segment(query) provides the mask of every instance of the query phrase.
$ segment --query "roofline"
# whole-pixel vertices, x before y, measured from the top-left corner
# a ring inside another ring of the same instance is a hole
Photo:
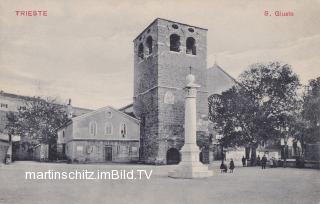
[[[216,63],[216,68],[223,72],[225,74],[230,78],[237,84],[241,86],[242,86],[236,79],[229,74],[222,68],[218,65]],[[209,69],[213,69],[215,67],[213,66],[211,67],[209,67]]]
[[[121,108],[118,109],[121,111],[131,106],[133,106],[133,103],[131,103]]]
[[[28,96],[15,94],[3,91],[2,89],[0,92],[0,95],[2,95],[6,97],[15,98],[21,99],[22,100],[31,101],[35,101],[40,100],[48,102],[46,100],[38,96]],[[71,106],[75,109],[89,111],[93,111],[93,109],[77,107],[75,106]],[[58,103],[51,103],[53,104],[62,106],[66,106],[64,104]]]
[[[72,120],[71,119],[69,120],[58,128],[55,130],[59,131],[68,126],[71,124],[72,124]]]
[[[73,106],[71,104],[72,108],[80,110],[91,111],[95,111],[92,109],[84,108]]]
[[[134,41],[152,25],[158,20],[162,20],[167,21],[173,23],[177,23],[182,25],[191,27],[204,30],[207,31],[209,30],[206,28],[204,28],[200,27],[187,24],[178,22],[176,21],[169,20],[164,18],[159,18],[159,17],[157,18],[150,23],[144,30],[137,35],[137,37],[135,37],[133,41]]]
[[[83,118],[90,115],[98,112],[104,109],[109,108],[119,113],[140,124],[140,121],[137,119],[125,113],[124,113],[121,111],[111,106],[107,106],[100,108],[91,112],[85,114],[72,118],[72,122],[74,120],[79,120],[77,119]]]
[[[0,91],[0,95],[2,95],[6,97],[16,98],[24,100],[30,100],[28,101],[35,100],[44,100],[39,97],[33,96],[34,97],[30,96],[20,95],[6,92],[2,90]]]

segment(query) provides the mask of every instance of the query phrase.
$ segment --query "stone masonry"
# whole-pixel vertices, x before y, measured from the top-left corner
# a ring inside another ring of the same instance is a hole
[[[149,25],[134,41],[134,101],[133,106],[135,115],[141,120],[140,130],[141,138],[141,142],[140,159],[147,163],[160,164],[166,164],[166,156],[167,152],[171,147],[180,150],[184,143],[184,98],[185,94],[183,88],[186,84],[185,78],[190,72],[190,66],[192,67],[191,72],[195,75],[196,81],[201,87],[198,92],[197,105],[197,135],[208,136],[207,129],[201,123],[207,120],[208,108],[208,94],[206,84],[206,68],[207,44],[206,29],[201,28],[158,18]],[[180,37],[179,51],[170,51],[170,37],[173,33]],[[187,38],[192,37],[195,41],[195,46],[196,54],[187,53]],[[152,43],[150,47],[150,36],[152,39]]]

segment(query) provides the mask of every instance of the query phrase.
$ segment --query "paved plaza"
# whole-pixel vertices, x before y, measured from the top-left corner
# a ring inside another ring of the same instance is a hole
[[[22,162],[16,162],[10,165],[4,165],[0,166],[0,204],[14,204],[18,203],[29,204],[64,203],[73,204],[91,203],[130,204],[153,203],[187,204],[218,203],[293,203],[306,204],[310,203],[318,204],[320,201],[320,171],[309,169],[279,168],[262,170],[257,167],[236,167],[234,174],[228,173],[221,174],[218,168],[219,163],[214,164],[212,167],[215,173],[213,177],[205,179],[175,179],[167,177],[167,172],[174,169],[176,166],[129,165],[119,164],[78,164]],[[145,178],[133,180],[25,180],[25,171],[44,172],[49,170],[71,172],[76,170],[80,171],[85,170],[91,171],[132,170],[145,170],[148,172],[152,169],[152,174],[149,180]]]

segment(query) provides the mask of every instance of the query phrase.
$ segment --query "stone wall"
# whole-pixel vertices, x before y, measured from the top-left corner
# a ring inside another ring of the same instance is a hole
[[[314,144],[306,144],[305,149],[305,160],[312,161],[318,161],[319,163],[320,159],[320,143],[316,143]]]
[[[206,84],[206,68],[207,46],[206,29],[199,28],[162,19],[157,19],[146,28],[134,41],[134,101],[133,106],[135,115],[141,120],[140,128],[141,138],[141,160],[147,163],[162,164],[166,164],[166,155],[169,148],[181,149],[184,143],[184,100],[185,94],[183,89],[186,84],[186,77],[190,72],[189,66],[192,67],[191,73],[195,75],[196,81],[201,87],[199,90],[197,100],[197,115],[198,121],[203,118],[207,118],[208,110],[208,96]],[[178,34],[180,37],[180,52],[170,51],[170,34]],[[186,54],[186,38],[193,37],[196,41],[196,55]],[[150,35],[153,39],[152,54],[146,52],[147,47],[146,40]],[[143,59],[139,57],[139,47],[141,43],[144,47],[144,55]],[[199,125],[198,131],[208,131],[205,129],[201,129]]]
[[[0,164],[3,163],[5,163],[5,160],[7,152],[9,147],[9,143],[4,141],[0,141]]]
[[[159,127],[158,122],[158,110],[157,93],[157,89],[154,89],[149,92],[136,98],[136,105],[140,104],[139,105],[140,111],[139,118],[140,116],[140,140],[141,144],[140,156],[140,160],[148,163],[152,163],[156,160],[158,147],[158,131]]]

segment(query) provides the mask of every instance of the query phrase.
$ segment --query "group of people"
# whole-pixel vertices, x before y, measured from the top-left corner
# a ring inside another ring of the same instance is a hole
[[[225,164],[223,160],[222,161],[222,162],[220,166],[221,173],[226,173],[228,172],[228,168],[226,164]],[[231,159],[229,165],[230,174],[231,172],[232,174],[235,167],[233,159]]]
[[[255,165],[261,166],[262,169],[265,169],[267,164],[268,159],[267,158],[265,154],[260,160],[260,156],[258,154],[258,157],[256,159]],[[272,157],[270,160],[270,167],[273,168],[277,166],[275,157]],[[246,159],[243,155],[242,162],[244,168],[246,165]],[[252,167],[253,165],[255,163],[252,163]]]
[[[260,160],[260,156],[258,154],[258,156],[255,161],[255,162],[250,165],[254,166],[256,165],[260,166],[260,164],[262,169],[266,169],[266,167],[268,160],[266,156],[267,155],[263,155],[263,156]],[[221,173],[227,173],[228,171],[228,167],[224,162],[224,158],[220,166]],[[270,166],[271,168],[275,168],[277,166],[277,162],[275,157],[273,157],[268,161],[270,162]],[[232,174],[235,167],[233,159],[231,157],[229,165],[230,174],[231,172]],[[243,155],[242,160],[242,164],[244,168],[245,166],[247,161],[245,157]]]

